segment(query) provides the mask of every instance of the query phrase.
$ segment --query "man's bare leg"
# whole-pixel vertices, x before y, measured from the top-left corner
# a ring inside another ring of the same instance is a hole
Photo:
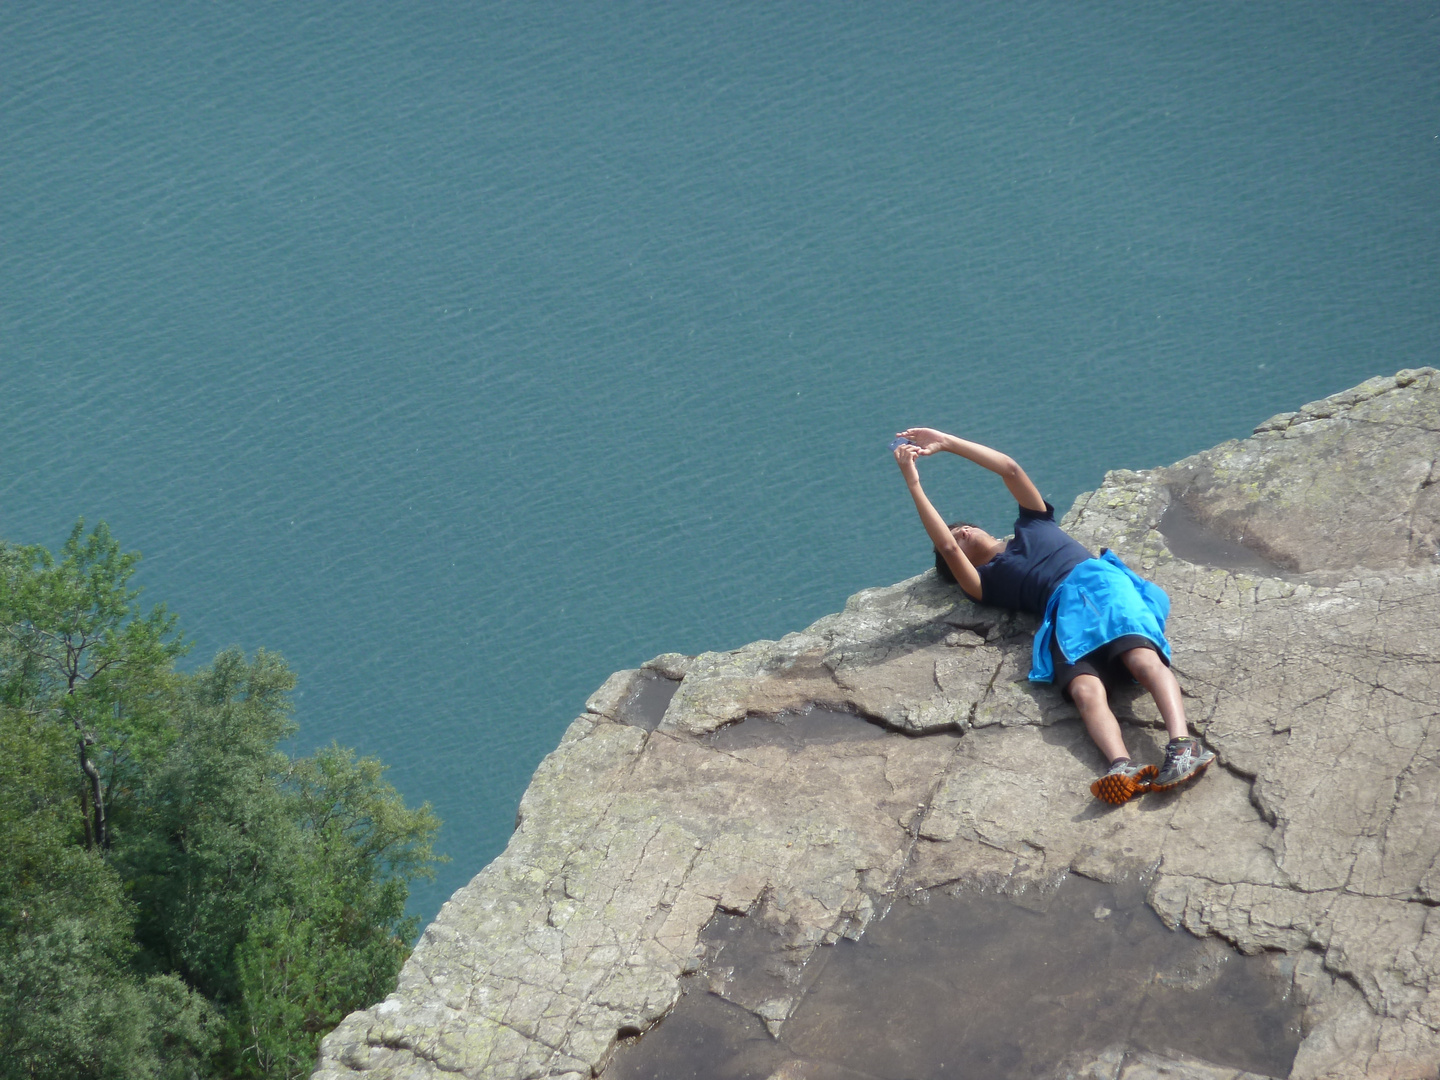
[[[1118,722],[1109,705],[1107,691],[1102,681],[1094,675],[1080,674],[1069,683],[1069,693],[1079,710],[1089,735],[1111,767],[1090,785],[1091,793],[1103,801],[1116,805],[1123,804],[1135,795],[1150,790],[1150,779],[1158,772],[1153,765],[1139,765],[1130,760]]]
[[[1108,763],[1112,763],[1118,759],[1129,757],[1118,722],[1109,705],[1107,692],[1102,681],[1094,675],[1080,673],[1069,683],[1068,690],[1084,721],[1087,732]]]
[[[1129,650],[1121,655],[1121,659],[1134,677],[1153,698],[1161,715],[1170,739],[1183,738],[1189,735],[1180,687],[1173,673],[1156,651],[1150,648],[1142,647]]]
[[[1150,791],[1168,791],[1204,772],[1215,757],[1214,753],[1189,736],[1179,686],[1174,674],[1155,651],[1147,648],[1139,648],[1122,653],[1122,659],[1130,671],[1154,699],[1165,723],[1170,738],[1164,763],[1151,782]]]

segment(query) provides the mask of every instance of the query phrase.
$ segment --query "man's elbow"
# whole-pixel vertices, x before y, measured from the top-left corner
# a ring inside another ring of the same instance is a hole
[[[935,551],[952,567],[966,562],[962,550],[952,534],[947,541],[935,545]]]

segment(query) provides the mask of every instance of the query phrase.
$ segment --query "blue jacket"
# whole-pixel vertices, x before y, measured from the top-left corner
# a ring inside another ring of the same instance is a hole
[[[1100,558],[1080,562],[1057,586],[1048,601],[1041,624],[1034,637],[1030,681],[1053,682],[1054,667],[1050,649],[1051,635],[1057,635],[1061,653],[1072,662],[1105,644],[1125,635],[1138,634],[1154,642],[1168,662],[1171,650],[1163,629],[1171,607],[1168,597],[1162,588],[1136,575],[1113,553],[1104,549]]]

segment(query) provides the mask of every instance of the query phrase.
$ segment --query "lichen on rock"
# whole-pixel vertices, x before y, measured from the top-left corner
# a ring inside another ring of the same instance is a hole
[[[1033,619],[979,607],[929,573],[852,597],[843,610],[783,639],[695,657],[666,656],[607,680],[534,775],[508,849],[444,905],[383,1004],[350,1016],[324,1041],[317,1077],[590,1077],[603,1067],[618,1037],[644,1031],[662,1019],[704,957],[703,929],[720,913],[748,913],[772,933],[794,971],[827,942],[861,933],[898,895],[941,885],[1043,890],[1071,872],[1109,882],[1144,875],[1150,904],[1170,925],[1221,938],[1243,951],[1286,953],[1306,1018],[1291,1077],[1434,1077],[1440,1065],[1440,607],[1440,374],[1427,367],[1376,380],[1261,423],[1254,434],[1162,469],[1111,473],[1067,513],[1064,526],[1094,551],[1105,545],[1170,592],[1174,664],[1193,724],[1219,761],[1193,788],[1108,809],[1088,795],[1100,759],[1055,691],[1026,682]],[[877,738],[728,746],[715,732],[815,706],[858,714],[883,729]],[[1264,558],[1242,568],[1188,561],[1170,549],[1161,521],[1174,506],[1196,527]],[[1116,703],[1133,753],[1158,761],[1164,736],[1148,698],[1132,692]],[[776,1031],[805,993],[803,977],[747,1005]],[[1123,1075],[1240,1075],[1196,1062],[1178,1064],[1122,1055]],[[642,692],[665,711],[643,725],[632,711]]]

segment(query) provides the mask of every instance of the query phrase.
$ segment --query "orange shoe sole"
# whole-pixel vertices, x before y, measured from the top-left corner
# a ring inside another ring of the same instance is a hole
[[[1114,805],[1124,804],[1137,794],[1141,794],[1151,790],[1150,780],[1158,774],[1158,767],[1151,765],[1142,767],[1133,777],[1119,774],[1101,776],[1089,786],[1093,796],[1101,800]]]

